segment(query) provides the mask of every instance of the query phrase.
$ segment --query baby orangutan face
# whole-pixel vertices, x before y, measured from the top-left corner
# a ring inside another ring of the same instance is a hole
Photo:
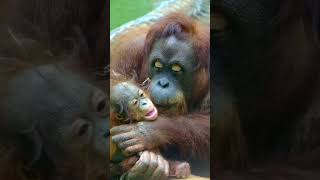
[[[123,120],[124,121],[139,121],[150,120],[148,121],[156,120],[158,116],[158,112],[156,107],[154,105],[148,96],[140,89],[134,84],[129,82],[121,82],[112,87],[111,92],[111,99],[112,107],[115,107],[115,111],[117,112],[118,116],[118,118]]]

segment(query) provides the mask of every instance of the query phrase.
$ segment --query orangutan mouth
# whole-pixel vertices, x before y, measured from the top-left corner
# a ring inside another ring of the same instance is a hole
[[[155,120],[157,118],[158,114],[158,112],[156,108],[155,107],[153,108],[145,115],[145,119],[148,120]]]

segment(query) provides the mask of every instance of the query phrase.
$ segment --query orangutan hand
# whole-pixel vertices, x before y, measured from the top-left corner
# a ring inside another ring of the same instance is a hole
[[[110,130],[111,136],[112,136],[112,140],[115,142],[125,155],[129,156],[143,151],[145,150],[149,150],[155,147],[154,132],[152,129],[151,124],[154,122],[138,122],[140,123],[126,125],[122,125],[114,127]]]
[[[169,174],[169,163],[160,155],[148,151],[144,151],[141,155],[139,160],[136,163],[129,171],[128,173],[124,175],[121,179],[130,180],[166,180]]]

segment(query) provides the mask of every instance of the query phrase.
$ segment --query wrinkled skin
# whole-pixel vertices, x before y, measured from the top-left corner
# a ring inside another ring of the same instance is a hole
[[[148,137],[151,139],[145,140],[145,138],[148,138],[144,133],[148,134],[150,129],[150,125],[152,125],[152,124],[145,122],[140,122],[135,125],[123,125],[112,128],[110,131],[111,136],[113,141],[118,143],[120,148],[122,149],[124,153],[129,155],[138,153],[144,150],[150,144],[146,144],[147,142],[151,142],[152,137]]]
[[[149,74],[151,81],[150,89],[150,93],[152,100],[157,106],[162,107],[169,108],[167,109],[173,108],[175,113],[179,110],[179,106],[185,106],[186,101],[190,99],[192,91],[192,87],[186,82],[192,82],[193,75],[195,63],[195,58],[193,50],[191,44],[185,41],[178,40],[175,36],[171,36],[167,38],[160,39],[155,43],[152,51],[149,57]]]
[[[135,164],[123,178],[129,180],[147,179],[154,180],[166,180],[169,174],[169,165],[167,161],[160,155],[158,155],[154,153],[146,151],[145,151],[141,154],[140,158]]]

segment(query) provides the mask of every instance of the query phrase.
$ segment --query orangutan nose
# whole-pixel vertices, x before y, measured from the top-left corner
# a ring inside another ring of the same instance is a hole
[[[169,86],[169,82],[167,78],[162,78],[158,81],[158,85],[162,87],[163,88],[168,88]]]

